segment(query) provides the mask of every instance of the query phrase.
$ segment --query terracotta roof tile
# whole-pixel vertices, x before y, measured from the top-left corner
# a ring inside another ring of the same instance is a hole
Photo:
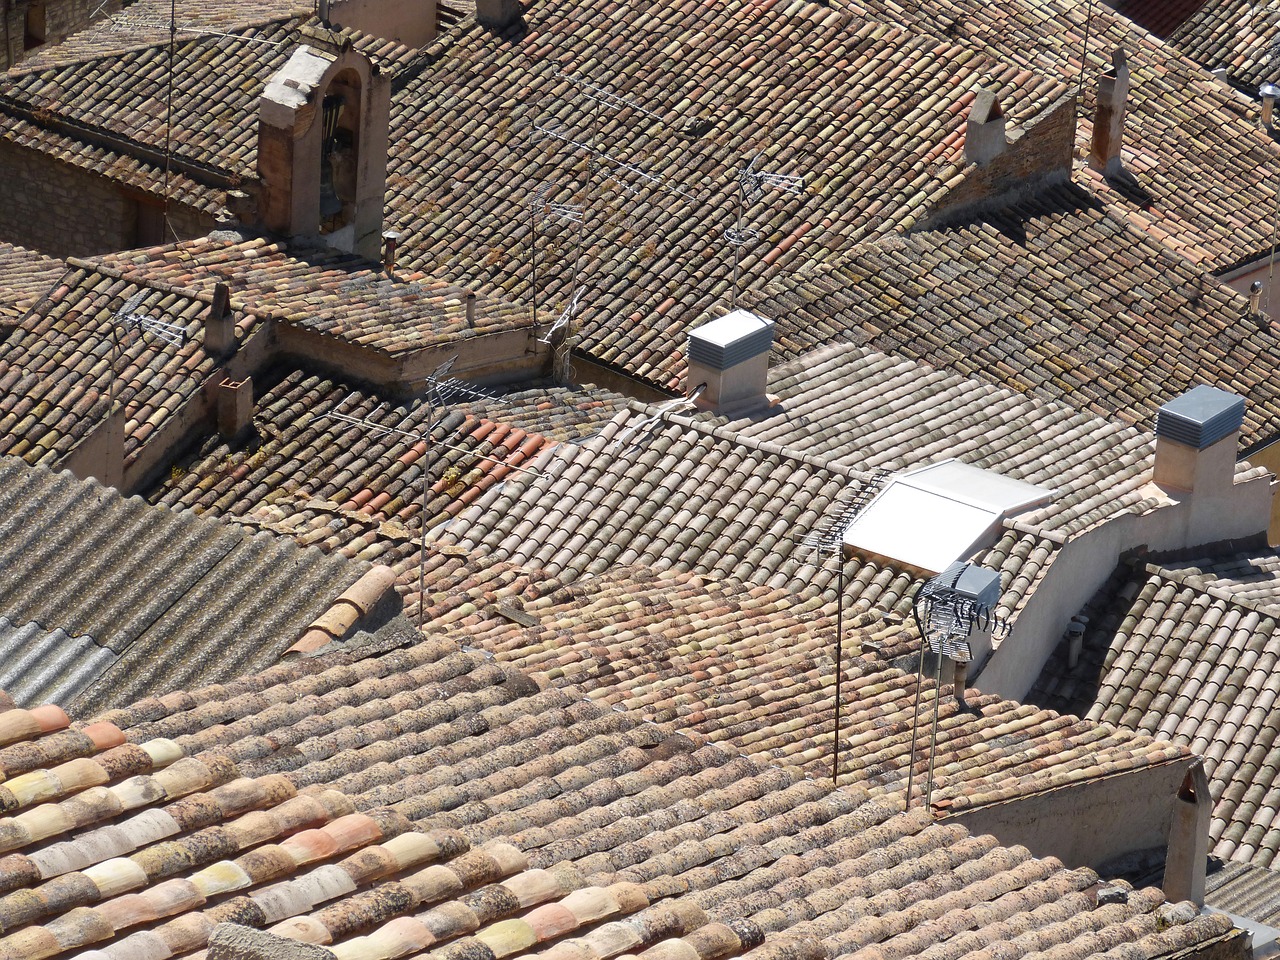
[[[1087,712],[1088,717],[1185,745],[1204,757],[1215,805],[1211,833],[1212,852],[1222,859],[1271,864],[1280,848],[1280,822],[1274,818],[1278,807],[1269,792],[1274,773],[1280,770],[1280,744],[1276,743],[1274,709],[1280,688],[1275,679],[1274,635],[1276,623],[1269,596],[1256,601],[1232,594],[1229,576],[1221,585],[1192,566],[1124,566],[1092,602],[1084,649],[1077,669],[1069,669],[1064,649],[1054,653],[1028,697],[1059,709]]]

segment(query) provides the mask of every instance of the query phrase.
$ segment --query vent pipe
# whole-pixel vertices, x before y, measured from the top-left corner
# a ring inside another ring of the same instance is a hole
[[[1079,665],[1083,651],[1083,639],[1088,618],[1078,617],[1073,617],[1067,628],[1065,635],[1068,643],[1068,669],[1074,671]]]
[[[1260,312],[1260,304],[1263,285],[1261,281],[1255,280],[1250,285],[1249,293],[1250,315],[1257,316]]]
[[[383,248],[383,266],[387,276],[392,276],[394,272],[398,248],[399,232],[392,230],[382,232]]]
[[[1272,83],[1260,85],[1259,92],[1261,99],[1261,121],[1264,126],[1269,129],[1273,126],[1273,118],[1275,101],[1280,94],[1280,86]]]
[[[476,306],[476,294],[468,290],[465,300],[465,314],[467,325],[472,328],[475,324]]]

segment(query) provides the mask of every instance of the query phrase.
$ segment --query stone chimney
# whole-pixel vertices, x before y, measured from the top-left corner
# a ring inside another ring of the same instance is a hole
[[[1120,173],[1122,166],[1123,131],[1130,85],[1130,75],[1125,54],[1122,48],[1115,48],[1112,57],[1112,67],[1103,73],[1099,81],[1096,112],[1093,125],[1089,162],[1090,166],[1110,177]]]
[[[476,18],[479,23],[494,30],[502,30],[514,24],[522,14],[522,9],[518,0],[476,0]]]
[[[1164,488],[1198,494],[1218,495],[1228,493],[1234,481],[1238,437],[1246,404],[1243,398],[1207,385],[1200,385],[1162,406],[1157,415],[1154,482]]]
[[[390,78],[376,71],[368,59],[351,48],[334,51],[302,44],[268,81],[259,102],[258,172],[262,187],[255,212],[262,228],[288,236],[312,240],[377,261],[380,255],[389,130]]]
[[[992,91],[979,87],[970,110],[966,127],[965,156],[969,162],[980,165],[988,163],[1004,152],[1007,146],[1005,117],[998,99]]]
[[[701,388],[697,401],[699,407],[717,410],[764,400],[769,358],[773,341],[774,323],[741,308],[691,331],[688,342],[687,393],[691,396]]]
[[[235,327],[229,304],[229,289],[226,283],[216,283],[210,307],[205,317],[204,330],[204,348],[206,353],[213,357],[222,357],[232,352],[235,348]]]

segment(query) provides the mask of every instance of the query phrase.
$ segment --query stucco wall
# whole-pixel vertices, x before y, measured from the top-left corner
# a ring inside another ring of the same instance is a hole
[[[1161,507],[1145,515],[1124,514],[1075,537],[1056,551],[1050,568],[1014,622],[1012,629],[973,682],[982,691],[1022,702],[1071,619],[1112,575],[1122,555],[1143,546],[1153,552],[1180,550],[1193,546],[1255,536],[1268,528],[1273,503],[1270,477],[1260,477],[1213,492],[1201,493]]]
[[[1038,795],[985,806],[950,817],[975,833],[996,835],[1004,845],[1022,844],[1039,857],[1055,856],[1068,866],[1087,866],[1095,868],[1124,854],[1167,847],[1176,793],[1192,761],[1188,759],[1050,791]]]

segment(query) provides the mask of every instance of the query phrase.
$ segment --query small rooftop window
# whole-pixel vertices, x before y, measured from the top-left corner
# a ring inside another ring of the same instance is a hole
[[[934,575],[986,545],[1003,520],[1053,500],[1054,491],[950,459],[896,475],[846,529],[843,542],[861,553],[881,556]]]

